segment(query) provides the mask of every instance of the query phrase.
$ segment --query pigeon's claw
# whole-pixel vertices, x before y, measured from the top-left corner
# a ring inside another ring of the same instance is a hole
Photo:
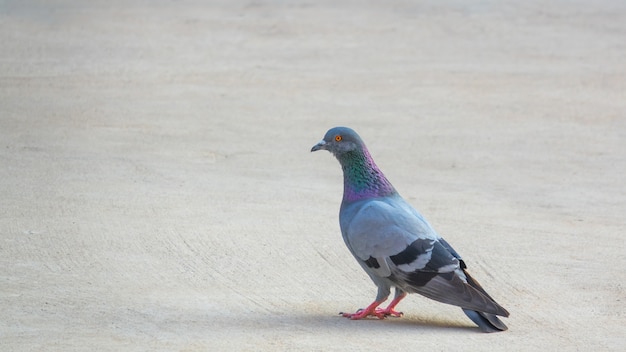
[[[382,314],[386,317],[387,316],[399,317],[403,316],[403,312],[399,312],[395,310],[395,308],[400,301],[404,298],[405,298],[407,294],[405,292],[401,292],[403,293],[397,295],[388,306],[384,309],[377,308],[376,311],[377,313]]]
[[[355,313],[340,313],[341,316],[348,318],[352,320],[359,320],[371,316],[377,317],[379,319],[384,319],[388,314],[387,309],[376,308],[383,302],[375,301],[366,308],[362,309],[358,309]]]
[[[353,313],[339,313],[344,317],[348,318],[352,320],[357,320],[365,318],[370,316],[375,317],[379,319],[384,319],[389,316],[394,317],[399,317],[403,316],[403,312],[398,312],[392,309],[385,309],[377,308],[372,311],[368,311],[367,309],[360,309]]]
[[[375,315],[377,316],[381,315],[384,317],[390,316],[395,317],[399,317],[403,316],[403,312],[399,312],[394,310],[393,308],[388,307],[384,309],[377,308],[375,311]]]

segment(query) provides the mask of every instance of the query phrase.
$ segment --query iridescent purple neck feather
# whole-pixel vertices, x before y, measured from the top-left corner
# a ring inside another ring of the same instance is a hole
[[[361,145],[360,148],[346,153],[336,154],[336,156],[342,166],[344,179],[344,186],[343,203],[352,202],[364,199],[374,198],[388,196],[397,193],[395,189],[376,165],[365,146]]]

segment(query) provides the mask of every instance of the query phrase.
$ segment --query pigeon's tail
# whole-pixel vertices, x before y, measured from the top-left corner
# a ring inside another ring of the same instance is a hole
[[[487,313],[475,311],[467,309],[463,309],[463,311],[474,323],[478,325],[481,330],[486,333],[490,333],[495,332],[504,331],[508,329],[506,325],[495,315]]]
[[[477,324],[482,331],[487,333],[503,331],[508,329],[507,327],[496,315],[488,313],[467,309],[463,309],[464,313],[476,324]],[[509,312],[497,304],[493,299],[480,285],[477,281],[473,279],[466,270],[462,270],[466,276],[468,284],[481,292],[495,303],[503,311],[498,315],[509,316]]]

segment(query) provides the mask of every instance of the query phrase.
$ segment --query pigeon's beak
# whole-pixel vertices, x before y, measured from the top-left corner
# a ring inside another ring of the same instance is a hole
[[[326,142],[323,140],[321,140],[321,141],[312,147],[311,152],[314,152],[322,149],[326,149]]]

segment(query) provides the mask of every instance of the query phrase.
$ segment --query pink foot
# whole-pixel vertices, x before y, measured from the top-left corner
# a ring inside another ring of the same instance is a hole
[[[408,294],[404,293],[394,298],[392,301],[384,310],[379,308],[376,309],[377,312],[386,316],[400,317],[404,314],[401,312],[395,311],[395,306]]]
[[[381,302],[374,301],[374,302],[370,304],[367,308],[358,310],[354,313],[340,313],[341,316],[354,320],[357,320],[365,318],[369,316],[375,316],[380,319],[384,319],[385,315],[377,311],[383,311],[380,309],[376,309]]]
[[[357,320],[365,318],[369,316],[377,317],[379,319],[383,319],[388,316],[401,317],[404,313],[395,311],[394,309],[395,303],[392,307],[391,303],[387,308],[384,309],[376,307],[382,302],[377,302],[375,301],[366,308],[357,310],[355,313],[339,313],[344,317],[354,320]]]
[[[403,316],[403,312],[399,312],[394,310],[393,308],[388,307],[384,309],[377,308],[375,312],[376,316],[381,315],[384,317],[390,316],[395,317],[399,317]]]

